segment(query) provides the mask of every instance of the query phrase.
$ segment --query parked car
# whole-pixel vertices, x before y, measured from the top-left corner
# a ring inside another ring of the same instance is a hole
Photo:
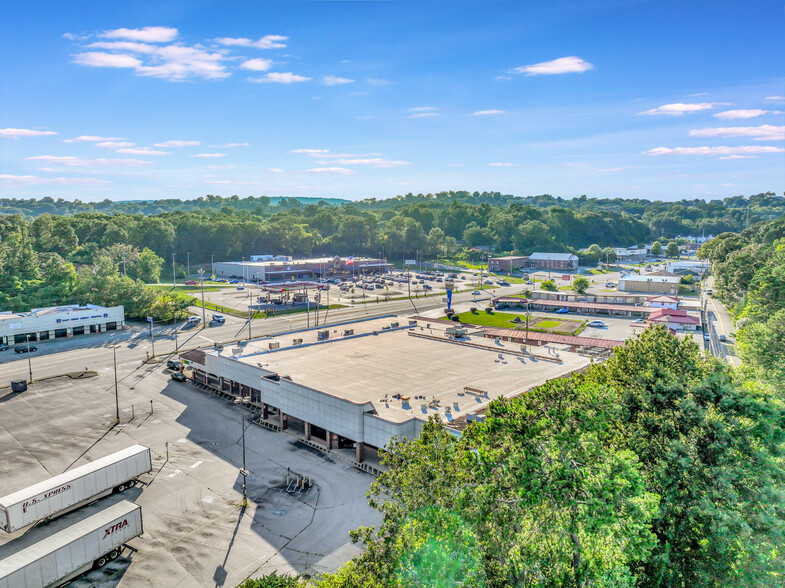
[[[616,283],[612,282],[606,282],[605,287],[607,288],[611,288],[616,287]]]
[[[189,316],[186,321],[187,326],[188,325],[194,325],[198,324],[201,320],[200,317],[194,316]]]
[[[244,290],[244,286],[243,285],[239,285],[235,288],[239,291]]]
[[[642,323],[646,322],[646,319],[642,318],[638,318],[631,322],[636,323]]]
[[[561,308],[557,310],[556,309],[556,313],[561,314],[567,314],[569,311],[569,309],[565,308]]]
[[[713,290],[711,289],[706,289],[705,293],[709,296],[713,295]]]
[[[240,283],[240,280],[235,279],[233,280],[229,280],[228,283],[233,284],[234,284]]]
[[[0,351],[4,351],[8,349],[9,348],[7,344],[0,344]]]
[[[703,337],[705,341],[710,341],[711,338],[709,333],[704,333]]]
[[[432,286],[431,285],[425,284],[423,287],[423,289],[428,290],[432,290]]]
[[[472,292],[473,297],[474,296],[477,296],[481,294],[481,291],[477,290],[476,290]]]
[[[21,353],[32,352],[37,351],[37,347],[33,345],[29,345],[25,344],[23,345],[18,345],[14,347],[14,351],[17,353]]]
[[[198,285],[199,283],[198,281],[194,280],[187,280],[186,282],[185,280],[185,285]]]
[[[183,382],[187,380],[187,377],[183,373],[179,371],[176,371],[171,373],[170,378],[176,381]]]
[[[595,320],[587,323],[589,327],[596,327],[600,328],[605,326],[605,323],[601,320]]]
[[[535,283],[531,280],[526,280],[525,283],[527,285],[532,285]]]
[[[222,325],[225,321],[225,319],[222,315],[218,314],[213,314],[212,317],[211,321],[213,322],[222,323]]]
[[[180,360],[178,359],[168,359],[166,363],[167,368],[170,369],[179,369],[182,365]]]
[[[721,336],[720,334],[719,340],[722,342],[727,342],[727,338],[723,333]]]
[[[498,285],[501,286],[508,286],[511,284],[508,282],[503,280],[503,281],[498,282]]]

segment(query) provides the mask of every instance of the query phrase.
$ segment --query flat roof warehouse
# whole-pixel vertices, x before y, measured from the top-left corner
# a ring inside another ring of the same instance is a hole
[[[292,333],[287,336],[254,340],[243,346],[205,352],[202,365],[193,354],[194,380],[224,393],[247,399],[260,410],[263,419],[279,428],[285,428],[294,422],[303,427],[306,439],[314,438],[329,448],[354,444],[357,461],[362,461],[364,447],[381,448],[394,436],[415,438],[430,415],[437,415],[446,423],[484,408],[495,398],[517,395],[548,380],[585,367],[590,363],[589,357],[560,350],[558,358],[541,359],[521,353],[521,344],[487,339],[481,329],[460,340],[451,339],[446,332],[448,325],[434,325],[391,316],[384,318]]]

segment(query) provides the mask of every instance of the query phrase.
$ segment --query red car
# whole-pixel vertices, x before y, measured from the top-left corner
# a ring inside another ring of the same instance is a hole
[[[185,285],[198,285],[199,283],[198,281],[192,280],[187,280],[189,281],[185,281]]]

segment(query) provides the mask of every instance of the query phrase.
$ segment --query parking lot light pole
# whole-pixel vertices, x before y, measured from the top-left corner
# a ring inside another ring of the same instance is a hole
[[[119,394],[117,373],[116,352],[116,346],[112,346],[113,355],[114,377],[114,382],[116,402],[116,424],[120,424],[119,405]]]
[[[32,367],[30,353],[30,344],[29,340],[30,338],[29,334],[26,334],[27,354],[29,374],[29,382],[31,383],[33,382]]]
[[[205,310],[204,287],[204,269],[198,269],[198,273],[200,277],[201,290],[202,308],[202,329],[204,329],[206,325]]]
[[[242,462],[243,464],[241,473],[243,478],[242,488],[243,496],[242,506],[247,508],[247,480],[248,472],[246,466],[246,453],[245,434],[246,420],[244,399],[241,399],[242,436]]]

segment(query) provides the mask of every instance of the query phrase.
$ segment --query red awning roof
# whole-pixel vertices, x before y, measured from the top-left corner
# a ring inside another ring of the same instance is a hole
[[[598,303],[588,302],[579,302],[537,299],[529,299],[528,303],[561,308],[576,308],[592,310],[602,310],[625,311],[643,313],[651,313],[661,309],[648,307],[625,304]],[[508,296],[503,296],[494,298],[494,302],[498,301],[503,302],[509,302],[526,303],[528,299]]]

